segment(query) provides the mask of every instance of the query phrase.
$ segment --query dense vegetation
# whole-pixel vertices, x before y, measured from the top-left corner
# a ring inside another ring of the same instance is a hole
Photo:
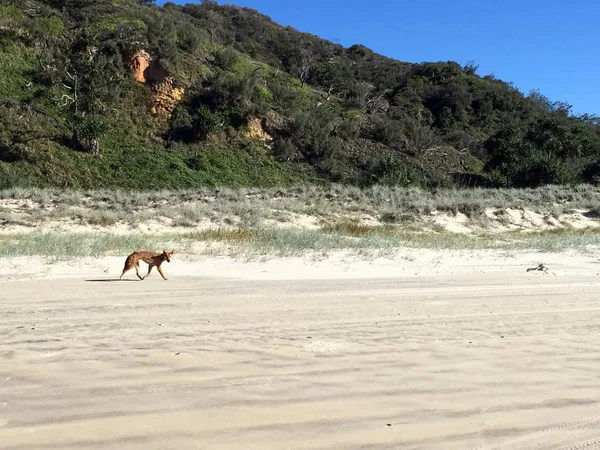
[[[520,187],[597,181],[600,176],[600,119],[592,116],[572,116],[568,104],[552,102],[537,92],[525,96],[511,85],[490,76],[479,77],[476,66],[448,62],[409,64],[386,58],[358,45],[348,48],[278,25],[256,11],[204,0],[201,4],[155,6],[148,0],[4,0],[0,5],[0,188],[13,185],[150,188],[188,188],[201,185],[272,186],[332,181],[363,186],[375,184],[437,186],[460,184]],[[185,95],[170,114],[152,114],[153,87],[135,81],[130,66],[132,55],[143,49],[185,89]],[[273,140],[256,139],[249,134],[249,125],[258,121]]]

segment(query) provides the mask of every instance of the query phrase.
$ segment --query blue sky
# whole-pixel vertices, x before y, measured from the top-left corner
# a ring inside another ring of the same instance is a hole
[[[283,25],[290,25],[301,31],[308,32],[344,45],[362,44],[381,54],[404,61],[412,62],[452,60],[462,64],[472,60],[479,64],[479,75],[493,74],[498,78],[509,81],[526,94],[534,88],[553,100],[560,100],[573,105],[573,113],[600,114],[600,1],[596,0],[401,0],[375,0],[371,1],[345,0],[220,0],[219,4],[229,3],[254,8]]]

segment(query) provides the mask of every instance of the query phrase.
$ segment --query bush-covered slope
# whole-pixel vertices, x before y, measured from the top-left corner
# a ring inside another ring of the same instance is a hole
[[[207,1],[201,4],[156,6],[137,0],[4,0],[0,5],[0,186],[26,184],[82,187],[185,188],[202,185],[269,186],[332,181],[360,185],[380,184],[433,186],[457,184],[524,186],[592,181],[600,174],[600,121],[594,117],[573,117],[567,104],[551,102],[537,92],[525,97],[517,89],[491,76],[479,77],[473,65],[462,67],[454,62],[407,64],[378,55],[361,45],[346,48],[287,27],[281,27],[256,11]]]

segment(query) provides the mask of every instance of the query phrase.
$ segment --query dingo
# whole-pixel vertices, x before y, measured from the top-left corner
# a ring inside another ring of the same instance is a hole
[[[170,262],[172,256],[174,252],[172,251],[168,252],[163,250],[163,253],[149,252],[134,252],[127,257],[123,271],[120,280],[126,272],[132,268],[135,268],[137,275],[140,280],[144,280],[150,273],[153,267],[155,266],[164,280],[167,280],[161,269],[161,264],[165,261]],[[149,264],[147,276],[142,277],[139,272],[139,261],[141,260]]]

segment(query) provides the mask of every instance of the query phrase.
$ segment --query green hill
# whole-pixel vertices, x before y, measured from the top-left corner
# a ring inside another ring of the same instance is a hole
[[[518,187],[595,181],[600,172],[600,120],[596,117],[571,115],[569,105],[551,101],[536,92],[526,97],[510,84],[490,76],[478,77],[475,66],[446,62],[410,64],[389,59],[358,45],[347,48],[277,24],[254,10],[205,1],[201,4],[155,6],[136,0],[4,0],[0,6],[0,187],[33,185],[88,188],[119,187],[140,189],[187,188],[204,185],[245,186],[282,186],[294,184],[335,182],[362,186],[374,184],[436,186],[469,185]]]

